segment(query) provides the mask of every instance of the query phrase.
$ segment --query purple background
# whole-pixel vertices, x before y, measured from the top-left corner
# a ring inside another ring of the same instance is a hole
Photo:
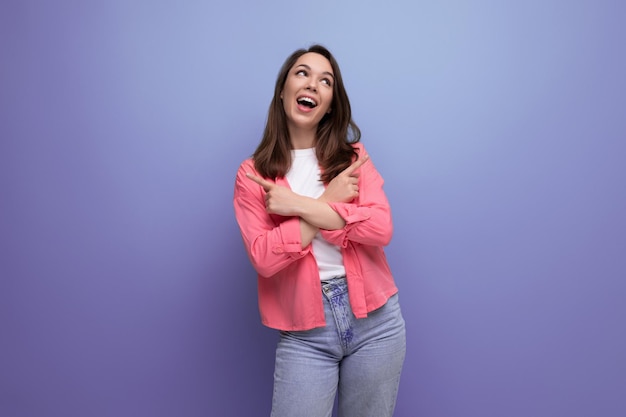
[[[626,415],[626,143],[626,7],[620,1],[410,1],[368,2],[344,0],[331,2],[153,1],[3,1],[0,7],[0,417],[258,416],[269,415],[275,333],[261,326],[257,312],[255,276],[245,254],[231,206],[235,170],[258,144],[279,66],[292,50],[319,41],[333,50],[341,66],[363,140],[385,179],[397,229],[387,253],[399,286],[408,329],[408,354],[395,415],[439,417],[614,417]]]

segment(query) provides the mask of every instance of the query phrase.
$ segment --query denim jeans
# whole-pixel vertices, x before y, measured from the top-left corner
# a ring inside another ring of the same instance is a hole
[[[400,376],[406,350],[405,325],[401,313],[397,294],[391,297],[384,306],[370,313],[367,318],[355,319],[349,303],[345,278],[337,278],[322,284],[326,326],[305,331],[281,331],[276,353],[272,417],[331,417],[336,393],[338,394],[339,417],[392,417],[395,406]]]

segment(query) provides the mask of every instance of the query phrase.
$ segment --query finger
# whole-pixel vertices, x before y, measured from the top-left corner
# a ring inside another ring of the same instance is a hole
[[[369,160],[369,155],[363,155],[365,156],[361,157],[342,172],[342,174],[348,175],[349,176],[353,175],[354,171],[361,167],[363,164]]]
[[[266,192],[273,188],[274,184],[260,177],[254,175],[250,173],[246,173],[246,176],[253,181],[263,187]]]

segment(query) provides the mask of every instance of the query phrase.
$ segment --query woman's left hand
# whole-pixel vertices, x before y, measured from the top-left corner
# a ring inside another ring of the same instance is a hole
[[[260,185],[265,191],[265,204],[267,213],[276,214],[284,216],[296,216],[300,215],[300,208],[303,202],[303,197],[286,187],[275,184],[253,174],[247,172],[246,176],[253,181]]]

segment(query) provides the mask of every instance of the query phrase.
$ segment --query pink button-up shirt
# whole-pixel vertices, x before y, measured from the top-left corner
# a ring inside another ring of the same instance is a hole
[[[258,300],[262,323],[271,328],[295,331],[325,326],[325,320],[319,272],[311,244],[302,249],[299,216],[289,217],[266,213],[263,188],[245,176],[247,172],[261,176],[254,168],[254,160],[248,159],[242,163],[237,173],[234,194],[234,210],[248,255],[258,274]],[[397,290],[382,247],[391,240],[393,228],[389,204],[383,189],[383,180],[370,159],[360,167],[359,185],[359,197],[348,203],[328,203],[345,221],[345,227],[338,230],[320,230],[322,237],[341,248],[346,274],[350,303],[356,318],[364,318],[370,312],[382,306]],[[290,187],[285,177],[275,179],[275,184]],[[358,143],[353,145],[362,157],[366,152],[362,144]]]

